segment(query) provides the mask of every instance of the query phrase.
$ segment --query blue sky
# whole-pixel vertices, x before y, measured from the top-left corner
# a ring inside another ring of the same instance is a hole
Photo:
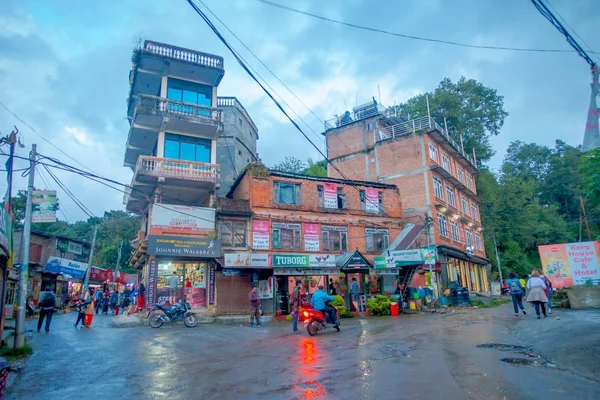
[[[80,162],[102,174],[127,184],[131,178],[131,170],[122,166],[127,133],[126,104],[131,47],[138,36],[224,56],[226,74],[219,88],[219,95],[235,95],[249,111],[259,130],[259,156],[270,166],[288,156],[318,159],[318,155],[244,72],[185,0],[75,1],[4,0],[0,5],[0,100],[47,139]],[[498,167],[509,142],[516,140],[551,145],[557,138],[573,145],[581,144],[589,100],[590,70],[586,62],[574,53],[531,53],[470,49],[405,39],[360,31],[277,9],[253,0],[203,0],[209,8],[299,96],[320,119],[314,117],[215,20],[220,31],[307,124],[311,129],[290,112],[315,143],[321,144],[322,121],[378,94],[379,85],[383,105],[393,105],[425,91],[433,90],[445,76],[455,81],[462,76],[480,81],[503,94],[508,117],[500,135],[491,140],[497,152],[491,167]],[[570,49],[562,36],[527,1],[433,0],[335,0],[279,1],[283,4],[339,20],[417,36],[424,36],[472,44],[535,48]],[[593,0],[549,0],[552,5],[593,50],[600,51],[600,38],[595,31],[600,24],[599,4]],[[122,209],[122,194],[68,173],[57,174],[96,215],[108,209]],[[38,144],[40,153],[74,163],[0,107],[0,132],[7,135],[15,123],[22,132],[27,148],[18,150],[25,157],[32,142]],[[83,219],[85,215],[59,190],[62,208],[71,220]],[[16,179],[15,186],[25,188],[25,179]],[[36,186],[47,186],[38,179]]]

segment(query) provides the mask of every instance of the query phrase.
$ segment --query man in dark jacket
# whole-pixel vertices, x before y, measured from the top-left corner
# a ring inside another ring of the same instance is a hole
[[[260,310],[261,302],[260,297],[257,292],[257,288],[254,286],[248,296],[251,310],[250,315],[251,327],[256,327],[254,326],[262,327],[260,319]]]
[[[37,332],[41,332],[40,331],[45,317],[46,319],[45,328],[45,332],[49,334],[52,317],[56,306],[56,297],[52,290],[50,286],[47,286],[45,291],[40,297],[40,313],[37,328]]]

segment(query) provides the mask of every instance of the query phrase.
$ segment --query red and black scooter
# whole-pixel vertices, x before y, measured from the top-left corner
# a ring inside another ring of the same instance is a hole
[[[314,309],[312,305],[309,303],[307,304],[303,304],[300,310],[300,314],[301,320],[303,320],[306,327],[307,331],[310,336],[315,336],[318,331],[326,329],[329,327],[334,328],[338,333],[340,330],[340,326],[339,322],[334,324],[330,324],[326,323],[326,318],[324,313],[320,311]],[[326,301],[326,305],[328,305],[334,309],[336,317],[336,321],[339,321],[339,316],[337,308]]]

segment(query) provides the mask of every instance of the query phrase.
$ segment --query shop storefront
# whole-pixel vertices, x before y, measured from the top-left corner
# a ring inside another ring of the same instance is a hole
[[[220,262],[223,268],[217,271],[216,277],[217,297],[217,314],[242,314],[248,312],[249,307],[248,294],[253,286],[257,286],[257,291],[261,299],[261,306],[264,314],[271,314],[274,310],[275,281],[273,275],[273,269],[270,254],[263,254],[244,252],[234,252],[232,253],[225,253],[223,258]]]
[[[345,253],[336,257],[336,265],[343,274],[340,275],[337,294],[344,296],[345,300],[346,308],[351,311],[363,311],[366,303],[367,288],[369,281],[369,275],[373,269],[373,265],[357,250]],[[352,293],[353,286],[357,288],[357,294]]]
[[[444,257],[442,261],[444,277],[447,282],[457,282],[462,287],[466,287],[468,290],[476,292],[489,292],[490,288],[488,283],[487,268],[488,261],[477,257],[469,257],[467,254],[451,249],[440,247],[438,251]]]
[[[151,258],[145,267],[147,307],[152,308],[154,304],[169,305],[180,301],[185,297],[194,309],[207,309],[215,304],[215,286],[216,266],[215,259],[221,256],[221,244],[219,239],[165,236],[150,236],[148,240],[147,251]]]
[[[276,289],[275,306],[277,314],[285,315],[289,313],[289,297],[293,290],[296,280],[301,280],[303,283],[302,294],[303,300],[309,300],[311,295],[317,290],[320,285],[324,286],[326,291],[330,292],[330,279],[337,280],[340,274],[340,268],[336,266],[336,257],[332,254],[272,254],[273,273],[276,281]]]

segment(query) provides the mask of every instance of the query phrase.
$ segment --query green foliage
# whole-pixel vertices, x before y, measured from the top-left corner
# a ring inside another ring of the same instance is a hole
[[[342,318],[354,318],[354,316],[355,316],[353,312],[344,310],[340,310],[342,311],[338,311],[339,317]]]
[[[470,154],[475,149],[478,161],[487,162],[495,153],[489,140],[490,136],[498,135],[508,114],[504,109],[503,96],[498,95],[496,90],[485,86],[476,80],[461,77],[455,84],[448,78],[443,79],[433,92],[419,95],[396,107],[401,115],[408,116],[412,119],[427,115],[427,103],[426,98],[428,94],[431,113],[432,117],[439,123],[443,123],[445,117],[451,135],[459,142],[462,134],[465,150]]]
[[[472,307],[485,308],[489,307],[488,306],[480,300],[470,301]]]
[[[600,213],[600,148],[597,148],[584,154],[580,166],[580,170],[582,177],[583,195],[588,199],[590,207],[590,211]]]
[[[343,297],[339,295],[335,295],[334,297],[334,301],[331,302],[332,305],[341,310],[343,310],[345,307],[345,302]]]
[[[327,166],[327,161],[323,160],[315,162],[310,158],[307,161],[309,166],[305,168],[301,174],[314,177],[328,177]]]
[[[0,348],[0,357],[6,357],[9,361],[21,358],[26,357],[33,354],[33,349],[26,339],[24,345],[22,348],[12,348],[6,347]],[[5,340],[14,340],[14,336],[12,334]]]
[[[284,161],[274,165],[272,169],[278,171],[282,172],[286,172],[296,174],[302,174],[305,168],[305,165],[303,161],[296,157],[291,156],[286,156]]]
[[[293,320],[293,316],[294,315],[290,314],[286,316],[285,319],[286,321],[291,322]]]
[[[390,315],[390,309],[391,301],[387,296],[383,295],[376,295],[375,298],[371,298],[367,300],[367,307],[371,315],[378,316],[385,316]]]

